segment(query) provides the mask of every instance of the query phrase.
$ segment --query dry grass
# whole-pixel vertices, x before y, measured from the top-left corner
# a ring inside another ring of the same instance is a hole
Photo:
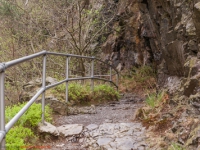
[[[148,66],[143,66],[140,68],[134,68],[130,71],[128,71],[126,70],[121,73],[120,83],[119,87],[119,91],[122,93],[129,92],[134,93],[137,95],[139,95],[144,98],[149,93],[153,93],[151,92],[155,91],[156,85],[156,77],[155,73],[154,73],[152,68]]]

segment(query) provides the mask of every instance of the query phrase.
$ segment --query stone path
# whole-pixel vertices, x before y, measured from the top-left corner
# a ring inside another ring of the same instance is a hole
[[[40,131],[47,132],[47,129],[50,129],[51,134],[60,137],[56,140],[50,141],[43,141],[43,145],[47,145],[51,147],[52,150],[113,150],[145,150],[149,148],[146,142],[145,129],[140,123],[134,122],[132,120],[136,107],[139,107],[139,103],[137,102],[141,100],[136,97],[128,95],[121,99],[120,102],[113,102],[107,105],[102,105],[95,108],[96,109],[95,113],[91,114],[81,114],[69,116],[57,116],[55,120],[56,122],[56,127],[49,124],[45,126],[40,126]]]

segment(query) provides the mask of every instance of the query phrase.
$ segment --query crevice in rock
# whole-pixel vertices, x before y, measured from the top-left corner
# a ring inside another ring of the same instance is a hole
[[[147,8],[148,9],[149,9],[148,0],[142,0],[142,2],[140,3],[146,4]]]
[[[148,37],[143,37],[144,39],[144,45],[147,51],[149,52],[150,56],[149,61],[152,63],[154,59],[154,55],[152,50],[150,42],[150,38]]]

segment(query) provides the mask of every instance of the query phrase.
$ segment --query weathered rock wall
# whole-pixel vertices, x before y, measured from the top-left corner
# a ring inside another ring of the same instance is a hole
[[[152,29],[155,35],[153,38],[148,36],[151,44],[150,47],[154,55],[157,51],[161,54],[161,58],[158,69],[159,74],[158,75],[159,83],[162,84],[168,82],[169,78],[175,76],[181,78],[185,78],[185,81],[182,82],[183,90],[182,94],[188,97],[198,92],[199,85],[198,81],[199,65],[199,51],[200,23],[200,2],[197,0],[147,0],[146,7],[148,13],[143,13],[142,18],[149,17],[143,23],[144,27]],[[154,61],[156,58],[154,56]],[[156,47],[153,45],[157,45]]]
[[[116,66],[118,70],[121,70],[125,68],[131,68],[132,66],[136,66],[146,64],[150,61],[150,54],[148,51],[144,50],[145,48],[145,40],[140,37],[141,34],[139,29],[141,28],[141,12],[139,8],[139,2],[138,4],[136,0],[119,0],[117,5],[118,9],[117,17],[116,18],[113,26],[114,32],[108,36],[107,41],[102,45],[103,55],[102,57],[106,59],[107,60],[111,60],[114,66]]]
[[[113,26],[116,31],[109,35],[106,42],[102,46],[103,54],[103,58],[110,60],[117,68],[119,70],[126,68],[130,68],[133,66],[150,65],[154,66],[158,73],[158,81],[160,85],[166,85],[169,80],[176,78],[191,78],[198,74],[199,68],[200,68],[199,63],[200,54],[199,50],[200,44],[200,0],[129,0],[118,0],[118,16]],[[189,96],[196,93],[199,85],[197,82],[188,83],[191,90],[184,89],[183,94]]]

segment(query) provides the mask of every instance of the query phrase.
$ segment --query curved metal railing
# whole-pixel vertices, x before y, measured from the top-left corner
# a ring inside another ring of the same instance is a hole
[[[5,149],[5,137],[6,133],[10,130],[19,119],[35,101],[42,93],[42,123],[44,123],[45,117],[44,119],[45,107],[45,92],[46,90],[59,85],[63,83],[66,83],[66,101],[68,101],[68,81],[92,79],[91,80],[91,89],[95,88],[94,87],[94,79],[101,80],[112,83],[118,90],[118,79],[119,75],[117,71],[113,66],[94,57],[90,57],[77,55],[60,53],[50,52],[44,50],[44,51],[27,56],[18,59],[3,63],[0,63],[0,149]],[[40,89],[27,103],[5,126],[5,75],[5,70],[13,66],[27,61],[41,56],[43,56],[43,61],[42,82],[42,86]],[[56,55],[64,57],[66,57],[66,77],[65,79],[54,84],[53,84],[46,86],[45,79],[46,81],[46,73],[47,55]],[[89,77],[69,78],[69,59],[70,57],[83,58],[90,59],[91,61],[91,74]],[[110,74],[108,75],[94,75],[94,61],[97,61],[109,66],[110,70]],[[116,84],[112,79],[112,75],[116,75]],[[106,76],[110,78],[108,79],[100,78],[102,77],[100,76]],[[111,73],[113,69],[117,73],[113,74]]]

